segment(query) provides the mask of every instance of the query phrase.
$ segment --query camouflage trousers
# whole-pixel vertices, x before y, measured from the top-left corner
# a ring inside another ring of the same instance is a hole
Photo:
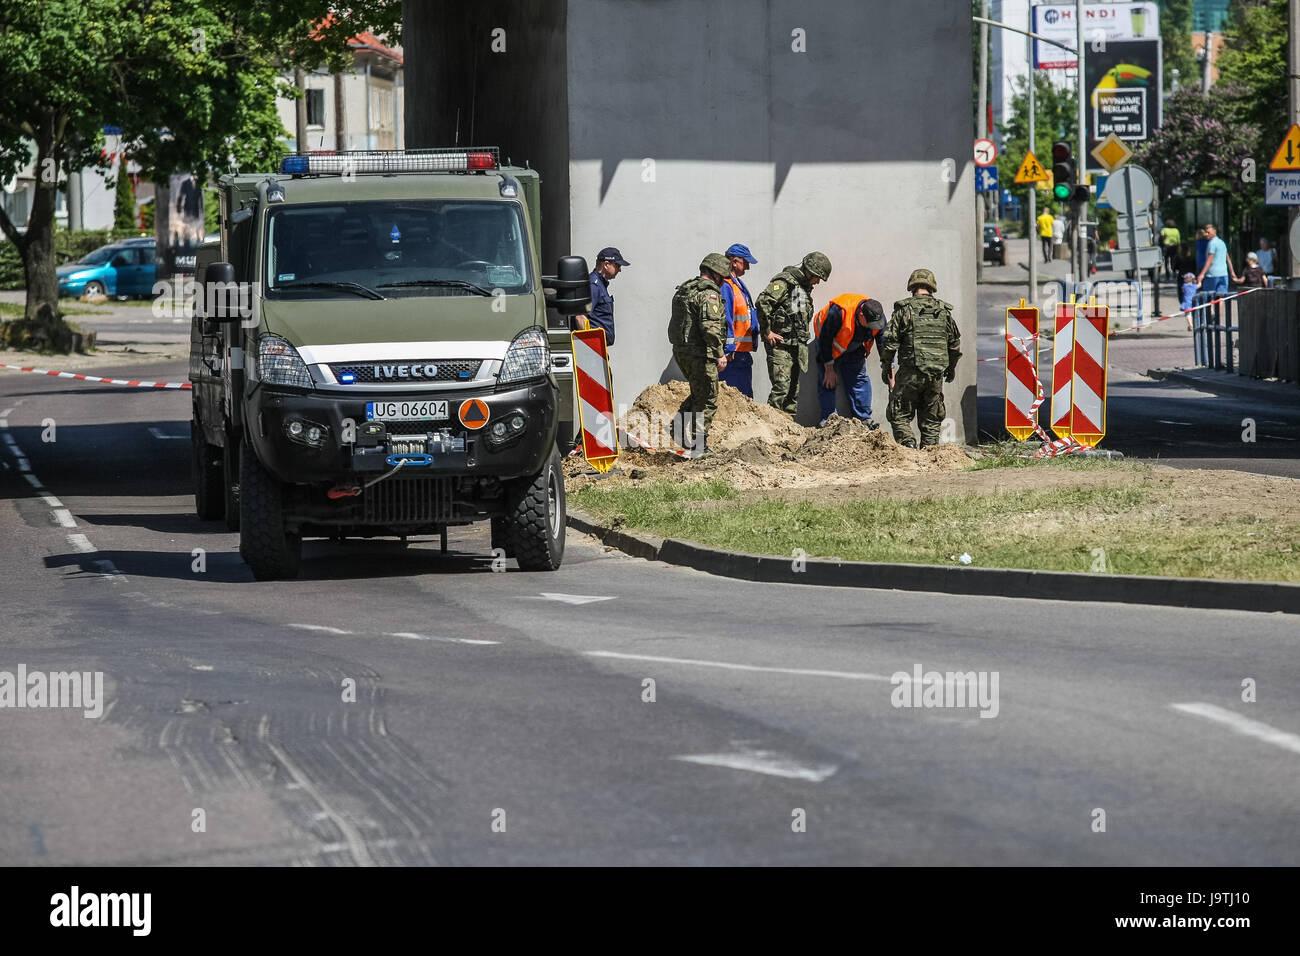
[[[788,341],[767,347],[767,364],[771,385],[768,405],[794,416],[797,410],[800,377],[808,368],[809,350],[806,343],[792,343]]]
[[[674,346],[673,356],[690,387],[690,394],[677,411],[680,424],[679,441],[683,447],[698,446],[701,450],[706,446],[708,432],[717,409],[718,399],[718,374],[716,362],[702,352]],[[700,429],[699,435],[694,431],[698,421]]]
[[[917,447],[916,437],[911,426],[912,417],[917,417],[921,437],[920,446],[924,447],[938,444],[942,425],[946,413],[943,395],[943,375],[926,375],[913,367],[900,367],[896,371],[895,385],[890,394],[886,415],[896,441],[907,447]]]

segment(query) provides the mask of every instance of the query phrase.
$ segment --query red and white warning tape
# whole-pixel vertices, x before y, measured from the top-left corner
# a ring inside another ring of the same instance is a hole
[[[1203,303],[1188,310],[1182,310],[1137,322],[1125,328],[1110,331],[1110,336],[1141,330],[1170,319],[1185,317],[1212,306],[1217,303],[1240,297],[1260,290],[1256,288],[1249,288]],[[993,356],[985,358],[977,359],[977,363],[999,362],[1004,360],[1003,356]],[[1040,353],[1051,350],[1052,346],[1048,345],[1039,349]]]
[[[63,371],[54,371],[31,367],[22,367],[0,363],[0,368],[18,371],[79,380],[89,382],[145,388],[168,389],[192,389],[192,384],[188,382],[158,382],[135,380],[127,380],[97,377]]]
[[[1035,398],[1027,413],[1036,435],[1042,439],[1043,444],[1033,457],[1037,459],[1042,458],[1052,458],[1086,449],[1081,445],[1070,438],[1053,441],[1038,422],[1037,411],[1046,399],[1041,380],[1038,376],[1031,349],[1039,337],[1037,332],[1023,337],[1009,335],[1005,336],[1008,343],[1025,357],[1033,376],[1035,388]]]

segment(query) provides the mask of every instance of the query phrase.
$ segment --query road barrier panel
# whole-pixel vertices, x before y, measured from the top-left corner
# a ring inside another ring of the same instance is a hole
[[[1005,423],[1007,431],[1018,441],[1024,441],[1038,431],[1037,411],[1044,398],[1038,371],[1037,347],[1040,315],[1038,307],[1026,305],[1026,300],[1021,298],[1017,307],[1008,307],[1006,311]]]
[[[583,454],[589,464],[599,472],[605,473],[612,467],[619,454],[619,445],[612,401],[612,376],[609,366],[604,329],[597,328],[572,332],[572,342],[582,436]]]

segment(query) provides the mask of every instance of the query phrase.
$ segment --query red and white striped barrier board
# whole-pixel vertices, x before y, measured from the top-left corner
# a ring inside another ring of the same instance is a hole
[[[159,382],[117,379],[97,377],[63,371],[54,371],[31,367],[22,367],[0,363],[0,367],[21,372],[40,374],[83,381],[144,388],[167,389],[192,389],[192,384],[188,382]]]
[[[1024,441],[1037,431],[1036,413],[1043,397],[1037,369],[1037,347],[1039,315],[1038,307],[1028,306],[1022,297],[1018,307],[1006,308],[1005,424],[1007,431],[1018,441]]]
[[[584,456],[591,466],[601,473],[607,472],[618,458],[619,446],[612,400],[612,379],[608,363],[604,329],[597,328],[572,332],[572,343]]]
[[[1071,386],[1073,375],[1073,358],[1075,303],[1057,303],[1054,320],[1053,361],[1053,387],[1051,405],[1051,428],[1061,439],[1068,439],[1070,435],[1071,409]]]
[[[1076,305],[1073,327],[1073,362],[1071,384],[1071,413],[1069,437],[1088,448],[1095,447],[1106,433],[1106,405],[1109,307],[1096,305],[1095,300],[1087,305]]]

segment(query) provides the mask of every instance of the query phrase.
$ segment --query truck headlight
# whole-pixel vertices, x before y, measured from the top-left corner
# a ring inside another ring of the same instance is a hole
[[[523,330],[515,337],[507,351],[498,380],[499,385],[542,377],[547,374],[550,366],[550,352],[546,334],[539,328],[534,327]]]
[[[313,384],[311,376],[305,364],[296,350],[288,341],[279,336],[263,333],[258,339],[257,364],[257,377],[266,384],[310,388]]]

